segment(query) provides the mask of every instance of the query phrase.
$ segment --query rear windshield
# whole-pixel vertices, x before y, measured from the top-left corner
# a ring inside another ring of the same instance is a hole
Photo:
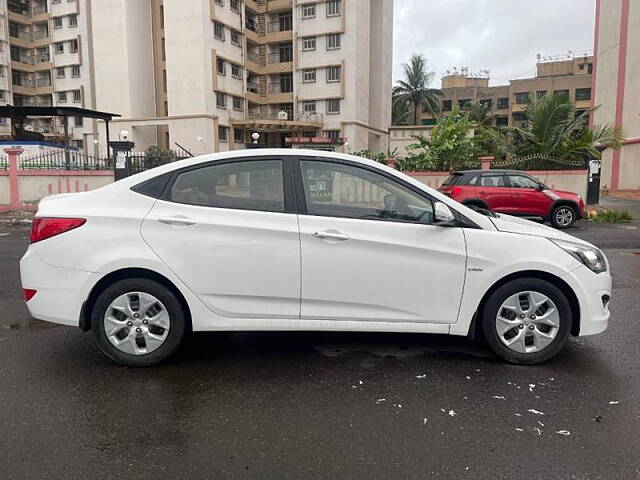
[[[444,181],[443,185],[455,185],[463,183],[463,179],[464,175],[463,173],[455,172],[454,172]]]

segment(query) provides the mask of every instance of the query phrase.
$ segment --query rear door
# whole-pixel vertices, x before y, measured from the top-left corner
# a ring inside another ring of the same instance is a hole
[[[514,204],[519,214],[545,217],[548,213],[552,203],[552,199],[539,188],[540,183],[534,179],[528,176],[520,174],[509,174],[507,176],[511,192],[514,200]]]
[[[142,229],[143,238],[164,263],[216,314],[229,317],[264,318],[298,318],[300,305],[300,248],[298,226],[290,180],[285,182],[285,171],[290,171],[286,158],[250,158],[220,161],[182,171],[175,175],[162,199],[158,200],[143,222]]]
[[[488,174],[482,174],[476,181],[476,194],[478,198],[486,203],[490,209],[498,212],[509,213],[513,212],[515,209],[513,198],[505,180],[505,176],[501,173],[490,173]]]
[[[422,322],[448,324],[456,321],[466,272],[466,246],[462,228],[433,225],[433,203],[431,199],[375,169],[350,162],[319,158],[307,159],[302,158],[297,181],[302,267],[302,286],[301,319],[349,321]]]

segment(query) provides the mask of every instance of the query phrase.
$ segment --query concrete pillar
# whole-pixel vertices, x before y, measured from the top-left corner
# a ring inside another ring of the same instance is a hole
[[[492,156],[481,156],[483,157],[478,157],[478,161],[479,159],[481,163],[481,169],[484,170],[489,170],[491,167],[491,162],[496,158]]]
[[[8,156],[8,167],[10,190],[10,204],[9,206],[10,210],[20,210],[20,205],[19,185],[18,176],[18,168],[20,156],[23,152],[23,149],[19,147],[11,147],[3,149]]]

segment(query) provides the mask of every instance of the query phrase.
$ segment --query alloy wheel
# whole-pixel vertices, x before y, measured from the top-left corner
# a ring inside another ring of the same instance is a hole
[[[558,334],[560,325],[560,317],[559,312],[554,302],[544,294],[533,291],[522,291],[507,298],[500,307],[496,316],[496,331],[501,342],[510,349],[519,353],[526,353],[539,352],[551,344]]]
[[[152,295],[144,292],[127,292],[114,299],[106,310],[104,318],[104,327],[107,338],[118,350],[131,355],[144,355],[152,352],[160,347],[166,341],[169,331],[171,322],[169,314],[162,302]]]
[[[556,211],[555,215],[555,219],[558,224],[564,226],[568,226],[572,224],[574,218],[574,214],[573,210],[569,207],[561,207]]]

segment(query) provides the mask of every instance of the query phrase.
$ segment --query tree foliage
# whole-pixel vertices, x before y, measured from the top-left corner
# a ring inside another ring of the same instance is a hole
[[[398,81],[392,92],[392,98],[394,111],[406,113],[408,118],[410,108],[413,116],[413,124],[417,126],[420,122],[420,113],[424,111],[429,113],[436,114],[440,112],[440,105],[439,98],[442,94],[441,90],[429,88],[430,83],[433,79],[435,72],[428,70],[426,60],[424,56],[420,54],[415,54],[410,58],[409,62],[402,65],[403,71],[403,79]]]

